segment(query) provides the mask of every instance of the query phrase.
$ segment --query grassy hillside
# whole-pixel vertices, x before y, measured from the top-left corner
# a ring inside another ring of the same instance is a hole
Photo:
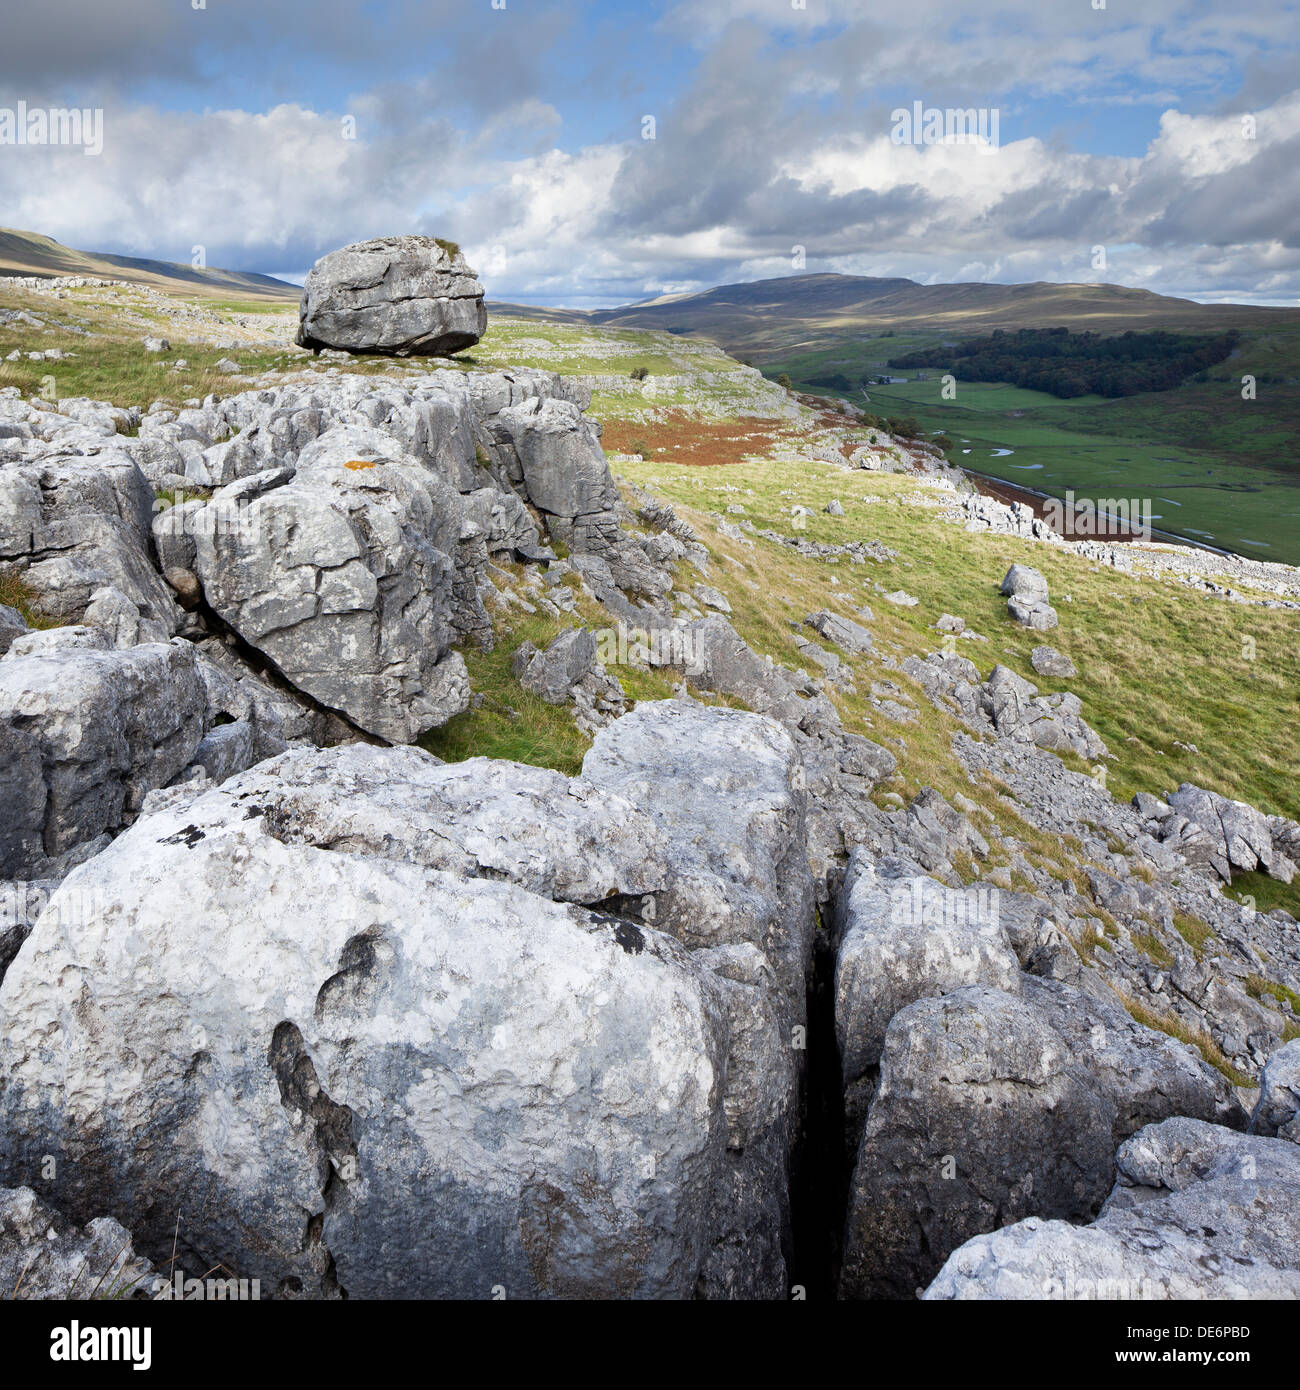
[[[915,418],[928,432],[947,431],[955,443],[952,460],[974,470],[1058,496],[1072,488],[1078,496],[1151,498],[1155,527],[1257,558],[1300,563],[1300,323],[1271,329],[1245,328],[1241,346],[1230,360],[1174,390],[1146,393],[1114,400],[1088,395],[1068,400],[1003,384],[961,382],[958,367],[955,399],[942,399],[943,366],[919,371],[888,368],[889,359],[949,340],[927,333],[901,333],[790,354],[765,366],[767,373],[786,372],[797,387],[813,392],[829,390],[814,383],[839,374],[855,381],[883,373],[908,378],[903,384],[875,385],[853,392],[836,391],[879,415]],[[1256,377],[1256,398],[1242,399],[1242,376]]]
[[[266,275],[210,268],[198,269],[185,264],[76,250],[36,233],[0,227],[0,275],[77,276],[119,279],[150,286],[171,294],[195,295],[201,298],[241,298],[265,301],[299,301],[301,289]]]
[[[890,744],[901,735],[899,790],[924,787],[974,794],[948,745],[953,727],[890,662],[942,647],[933,625],[944,611],[962,616],[988,642],[962,641],[958,648],[986,672],[999,660],[1046,690],[1070,688],[1082,698],[1086,715],[1116,756],[1107,766],[1107,784],[1118,797],[1193,781],[1288,816],[1300,816],[1300,788],[1294,778],[1293,731],[1300,713],[1300,612],[1233,605],[1191,590],[1174,579],[1105,572],[1068,552],[1016,538],[970,533],[937,517],[948,495],[910,476],[845,470],[806,456],[820,420],[807,410],[794,419],[764,417],[743,406],[733,414],[701,416],[699,403],[659,406],[631,383],[626,390],[599,394],[591,408],[602,420],[607,451],[647,448],[644,460],[619,459],[614,471],[666,498],[697,528],[717,559],[710,581],[725,590],[734,608],[732,621],[756,650],[790,666],[801,664],[792,633],[810,611],[827,605],[850,616],[865,602],[873,609],[879,654],[846,659],[857,675],[857,694],[832,693],[848,726]],[[733,373],[730,399],[741,401],[740,367],[723,355],[646,332],[495,322],[475,354],[485,366],[496,361],[623,374],[658,357],[707,372],[697,394],[711,400]],[[1041,569],[1060,600],[1061,627],[1047,638],[1075,661],[1081,675],[1066,683],[1035,675],[1029,653],[1044,639],[1011,623],[997,585],[1015,560]],[[808,559],[758,536],[748,545],[721,535],[722,520],[790,534],[795,504],[811,509],[803,536],[824,543],[876,538],[899,552],[893,562],[859,566]],[[916,722],[896,726],[872,704],[871,687],[886,681],[915,704]],[[896,608],[878,593],[902,588],[920,600],[916,608]],[[845,517],[824,512],[832,498],[842,501]],[[1245,636],[1254,637],[1256,658],[1243,658]],[[729,503],[745,512],[723,516]]]
[[[696,528],[714,556],[708,581],[729,596],[734,625],[755,649],[792,668],[804,662],[792,637],[808,613],[826,606],[851,616],[868,603],[877,652],[843,659],[856,675],[855,691],[830,690],[847,726],[893,747],[900,757],[899,777],[888,790],[908,795],[927,785],[974,798],[1052,872],[1070,875],[1069,846],[1051,841],[1020,821],[993,785],[973,787],[950,748],[954,727],[896,667],[903,657],[938,650],[944,641],[933,625],[944,611],[958,615],[987,640],[957,644],[986,673],[1000,661],[1045,689],[1071,688],[1115,757],[1104,766],[1109,787],[1119,797],[1194,782],[1290,817],[1300,818],[1300,786],[1294,775],[1294,729],[1300,714],[1300,612],[1231,604],[1165,577],[1103,571],[1067,551],[1014,538],[970,532],[941,518],[953,495],[913,475],[849,471],[810,456],[813,447],[852,434],[842,419],[816,414],[713,347],[655,332],[497,319],[478,348],[452,365],[470,371],[525,364],[600,379],[593,404],[615,472],[669,500]],[[252,371],[315,372],[343,369],[400,377],[431,366],[367,358],[338,366],[253,346],[237,353],[249,375],[228,379],[211,371],[207,350],[185,349],[195,370],[175,377],[142,354],[131,291],[119,290],[54,302],[91,328],[92,336],[67,335],[81,356],[53,368],[60,395],[93,394],[125,405],[253,389]],[[437,733],[435,750],[445,757],[491,754],[573,769],[587,746],[562,709],[530,705],[510,672],[510,656],[525,638],[540,645],[569,622],[513,610],[501,621],[497,651],[464,653],[483,703]],[[1041,639],[1010,622],[997,585],[1013,560],[1033,565],[1046,574],[1062,619],[1049,641],[1072,658],[1081,674],[1067,683],[1035,677],[1028,657]],[[719,529],[725,522],[791,534],[795,505],[810,509],[802,537],[825,542],[876,539],[898,552],[893,561],[863,564],[812,559],[753,533],[738,541]],[[664,677],[623,667],[617,672],[632,698],[663,697],[670,688]],[[0,380],[32,392],[51,364],[5,363]],[[16,290],[0,297],[0,304],[45,313],[51,300]],[[995,388],[986,388],[987,401],[962,406],[1002,425]],[[905,705],[916,717],[897,724],[880,708],[883,695]],[[895,607],[882,594],[902,588],[920,600],[914,608]],[[24,338],[20,330],[0,327],[0,348]],[[688,590],[700,577],[683,564],[678,586]],[[130,323],[114,317],[113,301],[130,306]],[[823,510],[833,498],[843,503],[843,517]],[[649,371],[644,383],[629,379],[634,367]],[[226,314],[233,333],[245,310]]]
[[[1156,529],[1258,558],[1300,562],[1300,309],[1202,304],[1116,285],[921,285],[909,280],[816,274],[730,285],[607,311],[517,310],[531,322],[665,330],[679,337],[715,342],[774,377],[784,373],[803,391],[850,398],[879,416],[915,418],[928,432],[949,431],[957,442],[954,463],[1056,496],[1150,498]],[[940,398],[941,369],[889,372],[890,358],[1001,329],[1063,326],[1109,333],[1133,329],[1214,333],[1237,327],[1244,336],[1237,353],[1199,382],[1116,401],[1084,396],[1068,401],[1006,385],[960,384],[956,401]],[[851,391],[823,384],[839,376],[852,382],[886,373],[909,378],[904,384]],[[1242,400],[1242,376],[1256,377],[1256,398]]]

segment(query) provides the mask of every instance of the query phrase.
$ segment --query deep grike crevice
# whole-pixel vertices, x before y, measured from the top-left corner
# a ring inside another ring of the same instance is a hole
[[[831,934],[820,921],[817,929],[807,995],[806,1066],[800,1117],[800,1134],[795,1149],[791,1185],[792,1249],[788,1275],[793,1297],[799,1288],[807,1299],[833,1300],[837,1286],[850,1171],[844,1136],[844,1112],[841,1067],[835,1028],[835,947]]]

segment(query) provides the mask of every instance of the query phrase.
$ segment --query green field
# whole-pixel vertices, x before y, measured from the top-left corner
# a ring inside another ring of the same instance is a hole
[[[927,432],[947,431],[952,441],[951,460],[975,471],[1058,496],[1072,489],[1079,498],[1149,498],[1155,528],[1259,559],[1300,563],[1300,331],[1247,329],[1235,358],[1175,390],[1110,399],[1090,395],[1067,400],[1009,385],[961,382],[958,376],[954,399],[942,399],[941,368],[892,372],[908,382],[845,393],[813,381],[839,374],[852,380],[889,371],[887,359],[940,342],[933,334],[907,334],[859,339],[763,362],[767,375],[787,374],[798,389],[847,397],[880,416],[914,418]],[[1242,376],[1256,377],[1256,399],[1242,399]]]

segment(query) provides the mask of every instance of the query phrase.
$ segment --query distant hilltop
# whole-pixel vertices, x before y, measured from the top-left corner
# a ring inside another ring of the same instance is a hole
[[[0,276],[79,276],[121,280],[150,286],[177,295],[197,295],[207,298],[263,298],[296,302],[301,296],[301,288],[267,275],[208,267],[198,269],[187,264],[76,250],[38,233],[0,227]]]
[[[609,310],[554,310],[514,304],[488,304],[493,312],[550,321],[665,330],[678,335],[707,338],[733,351],[762,353],[765,348],[790,346],[792,331],[821,341],[889,330],[947,332],[966,336],[1001,329],[1063,326],[1107,332],[1155,328],[1212,331],[1236,327],[1269,327],[1300,323],[1300,309],[1229,304],[1208,305],[1122,285],[1038,282],[1023,284],[964,283],[924,285],[909,279],[815,273],[725,285],[694,293],[663,296]]]

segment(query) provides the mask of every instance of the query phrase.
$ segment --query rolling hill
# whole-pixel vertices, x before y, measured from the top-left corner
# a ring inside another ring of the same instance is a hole
[[[1151,328],[1216,331],[1231,327],[1276,328],[1300,324],[1300,310],[1228,304],[1207,305],[1120,285],[1035,283],[1009,285],[977,283],[923,285],[913,280],[818,273],[727,285],[695,293],[663,297],[613,309],[592,311],[536,309],[506,304],[491,306],[496,312],[540,320],[662,330],[716,342],[730,352],[752,357],[758,364],[791,351],[889,331],[969,335],[1000,329],[1059,326],[1108,332]]]
[[[302,292],[298,286],[261,274],[211,268],[197,269],[186,264],[75,250],[41,234],[0,227],[0,276],[83,276],[124,280],[145,285],[174,295],[221,299],[266,299],[298,301]]]

